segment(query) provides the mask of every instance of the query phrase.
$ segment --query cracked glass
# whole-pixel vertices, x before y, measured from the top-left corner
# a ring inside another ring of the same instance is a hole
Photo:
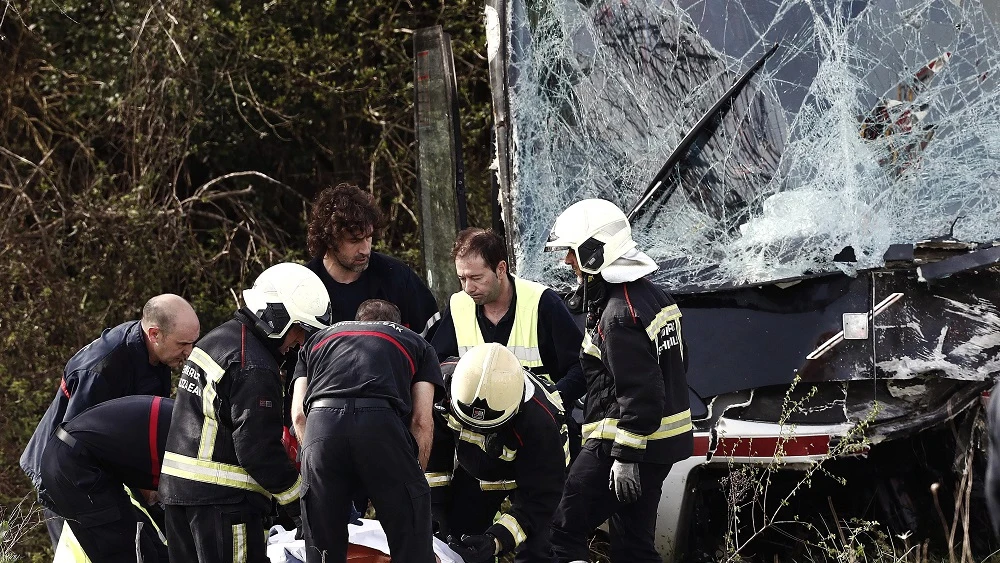
[[[811,1],[807,0],[541,1],[508,3],[509,117],[512,128],[510,204],[516,224],[516,262],[519,275],[564,287],[573,281],[560,256],[541,252],[557,213],[581,198],[604,197],[630,212],[683,139],[699,124],[694,141],[666,171],[659,188],[633,216],[634,239],[662,266],[653,279],[674,291],[693,291],[880,266],[888,245],[944,236],[985,243],[1000,235],[1000,189],[996,188],[1000,146],[1000,89],[997,82],[1000,46],[992,7],[968,0]],[[743,88],[719,112],[709,112],[740,78],[762,61]]]

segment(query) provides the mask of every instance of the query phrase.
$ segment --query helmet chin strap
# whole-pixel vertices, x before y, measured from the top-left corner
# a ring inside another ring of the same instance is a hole
[[[586,320],[586,325],[588,329],[592,329],[596,327],[604,308],[607,299],[606,283],[603,279],[600,274],[584,274],[583,289],[583,293],[584,309],[587,315]]]
[[[251,311],[247,307],[243,307],[238,310],[235,316],[241,320],[258,338],[268,351],[280,362],[284,356],[280,352],[280,348],[283,342],[283,338],[272,338],[270,332],[270,327],[266,322],[262,321]]]

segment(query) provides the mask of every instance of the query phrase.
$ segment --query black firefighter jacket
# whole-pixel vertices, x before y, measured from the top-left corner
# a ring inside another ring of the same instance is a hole
[[[607,301],[595,327],[587,330],[584,338],[581,361],[588,387],[583,434],[584,440],[600,440],[602,448],[610,448],[610,455],[621,461],[671,464],[690,456],[693,450],[693,436],[686,376],[680,311],[671,297],[644,278],[623,284],[607,284]]]
[[[165,453],[159,491],[164,503],[170,505],[248,504],[264,513],[269,512],[273,495],[292,517],[299,514],[299,474],[282,447],[282,390],[277,359],[277,340],[272,342],[257,333],[246,314],[240,310],[235,318],[210,331],[197,344],[182,370]]]
[[[511,507],[487,530],[501,542],[503,552],[513,550],[533,534],[547,534],[550,521],[561,497],[569,455],[567,432],[562,403],[554,386],[525,371],[530,383],[518,412],[494,434],[483,434],[464,427],[447,410],[447,400],[435,408],[435,438],[425,475],[432,489],[432,501],[436,503],[452,503],[475,502],[475,499],[451,498],[449,487],[454,468],[454,459],[468,473],[479,481],[481,491],[509,491]],[[457,358],[451,358],[442,364],[446,387],[450,385]]]
[[[170,367],[164,364],[150,365],[149,354],[140,321],[136,320],[103,331],[101,336],[77,352],[66,364],[59,387],[51,404],[36,429],[20,459],[21,466],[37,488],[41,488],[41,467],[44,450],[58,425],[69,421],[90,407],[112,399],[133,395],[152,395],[168,397],[170,393]],[[41,491],[40,498],[47,503],[45,495]]]

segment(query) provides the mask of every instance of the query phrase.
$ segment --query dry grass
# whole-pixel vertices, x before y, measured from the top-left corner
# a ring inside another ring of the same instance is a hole
[[[11,563],[22,560],[16,549],[29,533],[44,522],[41,509],[34,501],[30,501],[28,496],[8,508],[0,505],[0,563]]]

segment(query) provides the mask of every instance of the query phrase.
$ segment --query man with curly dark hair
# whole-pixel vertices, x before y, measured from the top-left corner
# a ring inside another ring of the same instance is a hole
[[[322,191],[314,203],[309,221],[307,242],[310,253],[314,258],[305,265],[319,275],[328,289],[333,307],[333,322],[353,320],[360,304],[369,299],[381,299],[394,304],[400,309],[403,325],[423,336],[439,317],[437,305],[433,296],[414,271],[401,261],[372,250],[372,240],[384,226],[385,220],[372,195],[356,186],[343,183]]]

